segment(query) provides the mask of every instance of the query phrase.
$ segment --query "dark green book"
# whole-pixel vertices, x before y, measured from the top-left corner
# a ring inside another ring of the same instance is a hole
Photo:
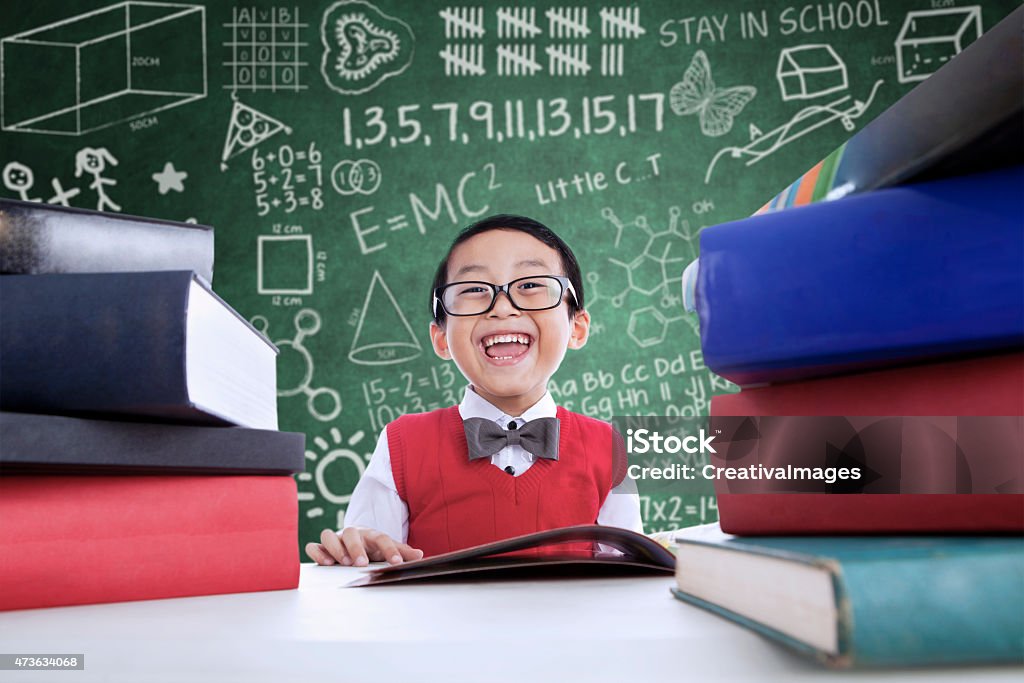
[[[1024,662],[1024,538],[1012,537],[730,537],[715,528],[683,532],[677,539],[677,598],[723,616],[833,667],[891,667]]]

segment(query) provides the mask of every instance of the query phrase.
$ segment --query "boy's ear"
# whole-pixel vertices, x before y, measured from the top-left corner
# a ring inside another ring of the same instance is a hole
[[[451,360],[452,358],[448,344],[446,330],[435,322],[430,322],[430,334],[433,348],[437,356],[445,360]]]
[[[573,349],[580,349],[585,345],[588,339],[591,320],[589,313],[585,310],[579,310],[574,315],[571,325],[570,337],[568,343],[568,348]]]

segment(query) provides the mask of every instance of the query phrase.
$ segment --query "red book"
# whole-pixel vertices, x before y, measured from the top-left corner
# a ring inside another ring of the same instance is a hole
[[[6,475],[0,478],[0,610],[4,610],[296,588],[299,576],[296,484],[291,476],[90,476]]]
[[[744,390],[736,394],[714,396],[710,413],[715,416],[781,416],[798,415],[853,416],[1024,416],[1024,352],[908,367]],[[1024,482],[1017,481],[1011,494],[828,494],[806,493],[772,494],[718,492],[720,526],[728,534],[749,535],[873,534],[916,533],[1007,533],[1024,531],[1024,496],[1018,492]]]

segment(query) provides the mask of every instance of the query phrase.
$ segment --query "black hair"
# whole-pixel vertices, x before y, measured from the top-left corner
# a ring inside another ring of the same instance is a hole
[[[508,214],[499,214],[484,218],[463,229],[455,238],[436,271],[431,292],[431,315],[436,323],[443,326],[447,315],[439,304],[434,312],[434,292],[448,283],[448,267],[451,254],[458,245],[479,234],[493,230],[515,230],[528,234],[558,252],[565,275],[571,283],[576,295],[576,301],[567,300],[570,320],[579,311],[584,309],[584,290],[580,267],[574,254],[568,245],[547,226],[531,218]]]

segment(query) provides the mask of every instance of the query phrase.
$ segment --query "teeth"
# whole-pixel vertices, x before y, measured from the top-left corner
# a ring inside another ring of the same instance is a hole
[[[483,342],[485,347],[486,348],[498,343],[508,343],[513,342],[528,345],[530,344],[530,336],[519,334],[503,334],[501,335],[495,335],[485,338]]]

